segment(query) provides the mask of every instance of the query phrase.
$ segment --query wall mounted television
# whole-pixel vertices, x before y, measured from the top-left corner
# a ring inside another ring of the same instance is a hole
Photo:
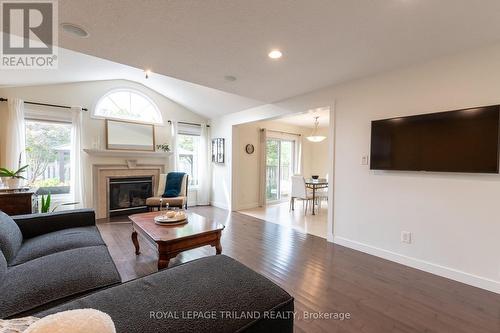
[[[496,105],[451,111],[372,121],[371,128],[371,144],[370,169],[377,170],[422,171],[439,172],[484,173],[499,173],[499,139],[500,105]]]

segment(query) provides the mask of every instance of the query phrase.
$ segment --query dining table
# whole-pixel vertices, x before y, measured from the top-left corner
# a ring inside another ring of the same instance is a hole
[[[311,189],[312,190],[313,200],[312,211],[312,215],[316,215],[315,211],[316,195],[316,191],[319,189],[328,188],[328,180],[323,178],[314,179],[312,178],[306,178],[305,181],[306,187]]]

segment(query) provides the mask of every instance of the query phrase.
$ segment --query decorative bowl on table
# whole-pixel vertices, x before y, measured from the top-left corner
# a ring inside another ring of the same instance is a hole
[[[154,218],[155,223],[161,225],[177,225],[187,223],[187,217],[186,213],[182,212],[178,212],[168,211],[163,214],[159,215]]]
[[[316,180],[319,179],[319,175],[312,175],[312,177],[311,175],[312,179]]]

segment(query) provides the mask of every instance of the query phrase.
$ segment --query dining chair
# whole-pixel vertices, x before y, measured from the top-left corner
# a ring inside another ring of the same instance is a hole
[[[320,189],[319,188],[316,192],[316,196],[318,208],[318,214],[320,213],[322,204],[322,201],[328,201],[328,187]],[[329,177],[328,172],[325,176],[326,181],[328,182]]]
[[[295,203],[295,199],[302,200],[303,204],[304,214],[305,216],[307,214],[307,210],[309,203],[313,198],[311,193],[307,190],[304,176],[299,175],[295,175],[291,177],[291,191],[290,206],[289,211],[294,210]]]

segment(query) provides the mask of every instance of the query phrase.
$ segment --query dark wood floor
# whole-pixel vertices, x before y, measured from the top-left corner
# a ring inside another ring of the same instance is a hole
[[[256,219],[252,217],[211,207],[196,207],[189,210],[214,219],[226,225],[222,239],[223,253],[234,258],[277,283],[295,297],[296,310],[299,315],[304,312],[342,312],[351,314],[351,319],[343,321],[329,320],[295,320],[295,332],[381,332],[451,332],[455,333],[486,332],[500,332],[500,295],[472,287],[330,243],[319,237],[303,234],[286,227]],[[130,238],[131,227],[126,218],[114,218],[110,220],[100,220],[98,225],[124,281],[155,272],[157,257],[155,249],[146,240],[139,238],[142,254],[136,258]],[[215,254],[215,250],[209,246],[183,253],[170,262],[171,266],[203,256]]]

